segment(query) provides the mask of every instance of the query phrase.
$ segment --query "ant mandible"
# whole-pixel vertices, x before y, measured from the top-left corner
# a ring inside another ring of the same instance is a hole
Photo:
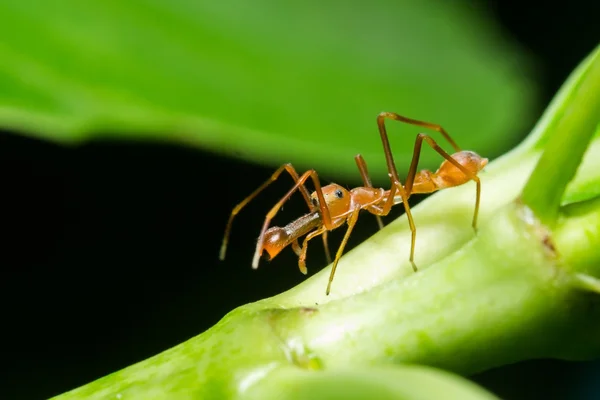
[[[258,239],[251,267],[256,269],[263,250],[267,252],[271,260],[290,244],[298,257],[298,265],[301,272],[306,275],[306,258],[308,241],[321,234],[324,243],[327,260],[332,263],[327,240],[327,233],[347,222],[348,228],[336,253],[329,279],[326,294],[330,293],[331,286],[338,263],[361,210],[366,210],[376,216],[380,229],[384,226],[380,216],[386,216],[394,205],[403,203],[411,232],[411,247],[409,260],[415,272],[417,268],[414,262],[414,254],[416,238],[416,229],[408,201],[412,194],[431,193],[442,189],[459,186],[471,180],[476,182],[476,198],[472,226],[476,231],[481,191],[481,182],[477,175],[488,162],[488,158],[483,158],[474,152],[462,150],[440,125],[408,118],[392,112],[381,112],[376,119],[382,142],[391,184],[390,189],[374,188],[368,173],[366,162],[360,154],[354,157],[364,185],[349,191],[338,184],[332,183],[322,187],[317,172],[312,169],[299,176],[291,164],[284,164],[274,172],[272,176],[233,209],[227,224],[220,253],[220,259],[224,260],[233,218],[254,198],[286,170],[296,183],[267,214]],[[409,171],[404,186],[400,181],[392,154],[385,125],[386,118],[437,131],[447,140],[456,152],[450,155],[439,146],[433,138],[426,134],[421,133],[417,135]],[[282,227],[269,227],[271,221],[283,205],[296,190],[300,191],[311,212]],[[422,170],[417,172],[418,164],[423,140],[445,159],[437,171]],[[307,189],[305,183],[311,177],[315,190],[310,195]],[[298,239],[306,234],[301,247]]]

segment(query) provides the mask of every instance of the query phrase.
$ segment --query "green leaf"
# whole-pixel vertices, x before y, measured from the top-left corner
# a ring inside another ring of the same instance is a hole
[[[533,96],[530,83],[523,77],[528,63],[515,47],[500,36],[490,17],[466,4],[454,2],[426,3],[417,1],[323,2],[315,0],[288,2],[230,0],[225,2],[137,0],[89,2],[74,0],[7,0],[0,2],[0,125],[63,143],[76,143],[93,138],[153,139],[193,145],[268,164],[291,162],[327,173],[358,178],[352,157],[359,152],[365,155],[376,181],[387,179],[375,122],[376,113],[386,110],[442,124],[462,146],[494,157],[517,141]],[[392,143],[400,169],[407,169],[417,129],[392,127]],[[422,165],[437,165],[441,159],[432,152],[425,152]]]

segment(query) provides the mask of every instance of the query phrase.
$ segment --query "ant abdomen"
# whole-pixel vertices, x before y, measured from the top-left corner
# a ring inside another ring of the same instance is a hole
[[[465,150],[452,154],[452,158],[456,160],[461,165],[471,172],[476,174],[483,169],[488,162],[488,159],[482,157],[478,154],[472,151]]]
[[[468,173],[467,174],[449,161],[445,160],[435,174],[437,186],[440,188],[460,185],[465,183],[472,179],[472,176],[476,176],[488,163],[488,159],[483,157],[472,151],[463,150],[452,155],[451,157],[459,163]]]

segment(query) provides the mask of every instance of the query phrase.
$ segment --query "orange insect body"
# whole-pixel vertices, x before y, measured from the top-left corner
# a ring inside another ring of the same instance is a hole
[[[369,177],[366,163],[360,153],[355,158],[364,186],[348,190],[334,183],[321,187],[317,172],[310,169],[300,177],[291,164],[286,164],[277,169],[270,178],[233,209],[227,225],[219,258],[224,259],[232,223],[234,218],[244,206],[281,175],[282,171],[287,171],[296,183],[288,192],[267,214],[257,244],[252,264],[253,268],[257,268],[261,254],[266,251],[271,260],[286,247],[290,245],[298,257],[298,265],[302,273],[306,274],[306,257],[308,241],[317,236],[322,236],[328,261],[332,262],[327,241],[327,233],[347,222],[348,228],[335,256],[326,292],[329,294],[332,281],[341,255],[361,210],[365,210],[375,215],[381,229],[383,225],[380,217],[388,214],[392,206],[403,203],[411,231],[411,250],[409,259],[415,271],[414,252],[416,237],[416,230],[408,202],[409,197],[416,193],[428,193],[447,188],[458,186],[472,180],[476,182],[476,199],[472,227],[476,229],[481,189],[480,181],[476,174],[486,166],[488,160],[471,151],[462,151],[441,126],[404,117],[394,113],[384,112],[378,116],[377,121],[386,159],[391,185],[389,190],[373,187]],[[440,133],[457,151],[449,156],[430,136],[421,133],[417,135],[411,163],[406,181],[404,186],[398,177],[384,123],[386,118],[435,130]],[[311,212],[282,227],[269,227],[270,222],[285,202],[298,189],[301,193]],[[436,173],[426,170],[416,172],[423,140],[445,159]],[[304,184],[310,177],[316,189],[310,194]],[[304,235],[302,246],[298,241]]]

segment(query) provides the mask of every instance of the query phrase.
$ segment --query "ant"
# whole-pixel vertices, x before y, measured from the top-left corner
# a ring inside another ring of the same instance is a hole
[[[488,164],[488,159],[480,157],[476,152],[462,150],[440,125],[408,118],[392,112],[381,112],[376,119],[382,142],[391,184],[391,189],[374,188],[368,173],[366,162],[359,153],[355,158],[364,186],[348,190],[337,184],[333,183],[322,187],[317,172],[311,169],[300,176],[291,164],[284,164],[274,172],[272,176],[233,209],[227,224],[220,253],[220,260],[224,259],[232,223],[235,216],[254,198],[286,170],[296,183],[267,214],[258,239],[251,267],[256,269],[263,250],[267,252],[271,260],[290,244],[298,257],[298,267],[303,274],[307,274],[306,261],[307,247],[309,240],[321,235],[323,239],[327,260],[332,263],[327,240],[327,233],[347,222],[348,228],[335,256],[326,292],[329,295],[336,268],[351,233],[356,223],[360,210],[366,210],[377,217],[379,228],[383,228],[381,216],[386,216],[394,205],[403,203],[411,232],[411,247],[409,260],[415,273],[417,269],[414,259],[416,231],[408,200],[412,194],[431,193],[442,189],[459,186],[471,180],[476,183],[476,198],[472,226],[476,233],[481,191],[481,183],[477,174]],[[386,118],[437,131],[454,147],[455,153],[450,155],[439,146],[433,138],[426,134],[419,133],[416,138],[412,160],[404,186],[400,181],[392,154],[385,125]],[[296,190],[300,191],[311,212],[282,227],[269,227],[270,223],[280,209]],[[423,140],[445,159],[437,171],[422,170],[417,172],[417,168]],[[310,195],[307,189],[305,183],[311,177],[315,190]],[[298,239],[306,234],[301,247]]]

